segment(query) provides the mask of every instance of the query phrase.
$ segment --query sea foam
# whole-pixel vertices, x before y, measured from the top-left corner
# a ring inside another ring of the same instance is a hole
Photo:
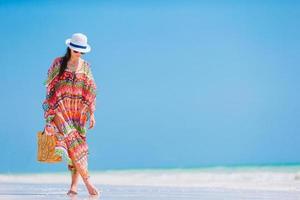
[[[96,172],[92,171],[90,172],[92,181],[97,184],[114,185],[149,186],[192,187],[219,188],[238,189],[245,189],[287,191],[300,191],[300,168],[282,167],[253,167],[251,168],[208,168],[188,170],[183,169],[169,170],[117,170]],[[0,174],[0,183],[68,183],[70,178],[68,173],[44,174]]]

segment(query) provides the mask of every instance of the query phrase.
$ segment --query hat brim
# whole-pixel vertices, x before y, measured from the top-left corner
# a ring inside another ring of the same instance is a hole
[[[71,39],[67,39],[65,42],[68,47],[73,50],[84,53],[87,53],[91,51],[91,49],[90,45],[87,44],[87,47],[85,49],[81,48],[77,48],[70,45],[70,43]]]

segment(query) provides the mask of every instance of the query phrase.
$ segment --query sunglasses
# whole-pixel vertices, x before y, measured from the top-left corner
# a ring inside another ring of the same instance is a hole
[[[81,53],[82,55],[86,53],[75,51],[76,50],[71,50],[75,53]]]

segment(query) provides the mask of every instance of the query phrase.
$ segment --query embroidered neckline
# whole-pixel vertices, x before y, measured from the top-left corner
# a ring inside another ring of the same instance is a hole
[[[78,65],[79,65],[76,70],[72,70],[67,67],[66,70],[67,71],[74,73],[80,73],[81,72],[84,65],[84,62],[82,58],[79,58],[79,60]]]

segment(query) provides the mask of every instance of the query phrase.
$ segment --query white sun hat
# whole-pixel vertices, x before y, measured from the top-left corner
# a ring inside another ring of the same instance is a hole
[[[81,33],[74,33],[72,36],[72,38],[67,39],[65,43],[69,48],[79,52],[86,53],[91,51],[91,47],[90,46],[87,42],[87,36]]]

